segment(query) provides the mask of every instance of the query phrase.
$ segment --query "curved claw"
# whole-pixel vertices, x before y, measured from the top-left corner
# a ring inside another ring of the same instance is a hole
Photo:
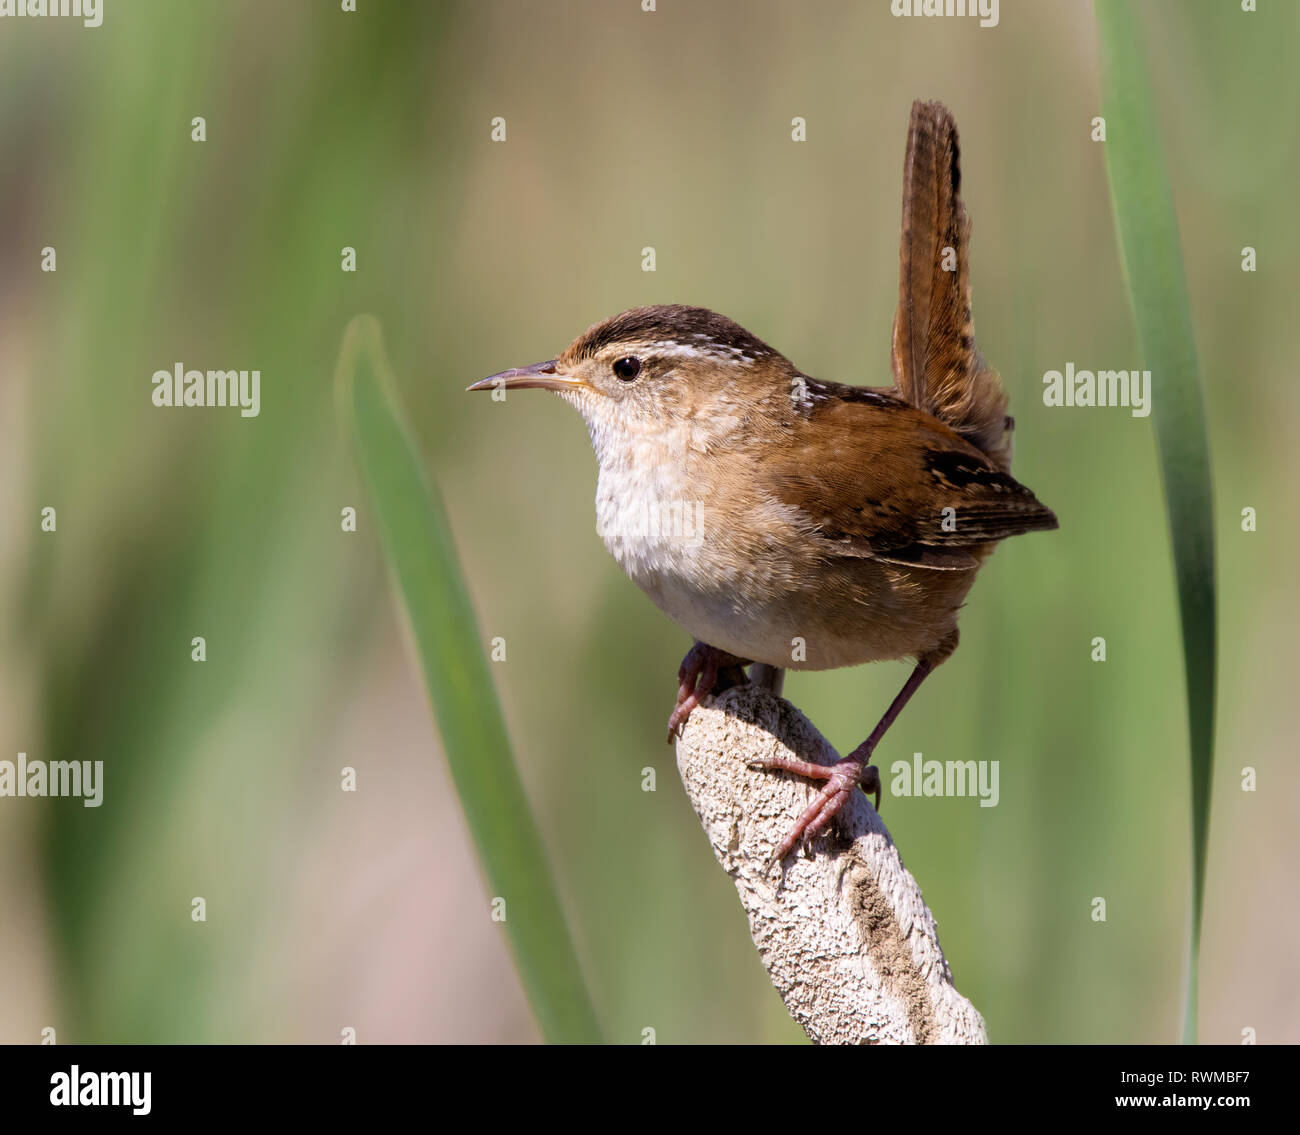
[[[668,742],[679,736],[692,711],[714,690],[746,680],[743,669],[749,661],[697,640],[684,657],[678,672],[679,687],[675,707],[669,719]]]
[[[677,738],[691,713],[712,690],[716,682],[722,653],[705,644],[696,642],[686,654],[678,671],[679,688],[674,709],[669,719],[667,740],[670,744]]]
[[[797,819],[773,853],[768,865],[781,862],[804,841],[813,839],[822,834],[851,798],[855,789],[860,788],[867,794],[874,794],[876,807],[879,811],[881,788],[879,772],[875,766],[867,764],[868,756],[851,755],[830,766],[819,765],[797,759],[777,756],[752,762],[758,767],[787,771],[813,779],[826,781],[825,786]]]

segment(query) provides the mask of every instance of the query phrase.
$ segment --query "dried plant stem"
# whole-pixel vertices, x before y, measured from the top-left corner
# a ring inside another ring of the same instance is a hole
[[[838,817],[831,833],[811,842],[811,854],[797,853],[780,866],[768,864],[774,849],[816,790],[801,778],[752,769],[747,762],[783,751],[819,764],[833,764],[838,754],[797,709],[757,683],[732,688],[694,711],[676,748],[681,777],[718,861],[734,880],[762,961],[790,1013],[816,1043],[987,1044],[982,1016],[957,991],[938,941],[936,923],[879,816],[860,792]]]

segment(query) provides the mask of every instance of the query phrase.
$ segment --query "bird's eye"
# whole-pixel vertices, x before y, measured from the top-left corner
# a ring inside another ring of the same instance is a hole
[[[629,356],[617,360],[613,365],[613,370],[615,374],[621,381],[628,382],[635,380],[641,370],[641,363],[638,358]]]

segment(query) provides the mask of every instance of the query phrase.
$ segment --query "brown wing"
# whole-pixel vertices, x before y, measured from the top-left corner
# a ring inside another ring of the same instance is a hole
[[[887,400],[829,397],[794,422],[787,442],[769,453],[763,467],[774,495],[784,504],[795,507],[841,555],[872,557],[927,568],[959,570],[977,565],[971,548],[1024,532],[1058,527],[1056,517],[1024,486],[994,464],[987,455],[923,411]],[[819,462],[810,467],[806,455],[815,446]]]
[[[899,296],[893,334],[892,365],[896,385],[904,399],[937,417],[986,454],[1003,470],[1010,467],[1010,444],[1006,397],[998,373],[986,364],[976,347],[970,303],[969,256],[970,221],[960,195],[960,154],[955,120],[941,102],[913,103],[905,158]]]

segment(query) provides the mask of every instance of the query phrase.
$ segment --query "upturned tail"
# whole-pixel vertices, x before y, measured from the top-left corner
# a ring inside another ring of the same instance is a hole
[[[893,330],[892,365],[896,385],[905,399],[933,415],[986,453],[1004,472],[1010,467],[1012,419],[1007,414],[1008,400],[997,372],[985,362],[976,345],[970,302],[969,261],[970,220],[961,198],[958,132],[950,112],[941,103],[916,101],[912,107],[905,162],[900,263],[899,301]]]

